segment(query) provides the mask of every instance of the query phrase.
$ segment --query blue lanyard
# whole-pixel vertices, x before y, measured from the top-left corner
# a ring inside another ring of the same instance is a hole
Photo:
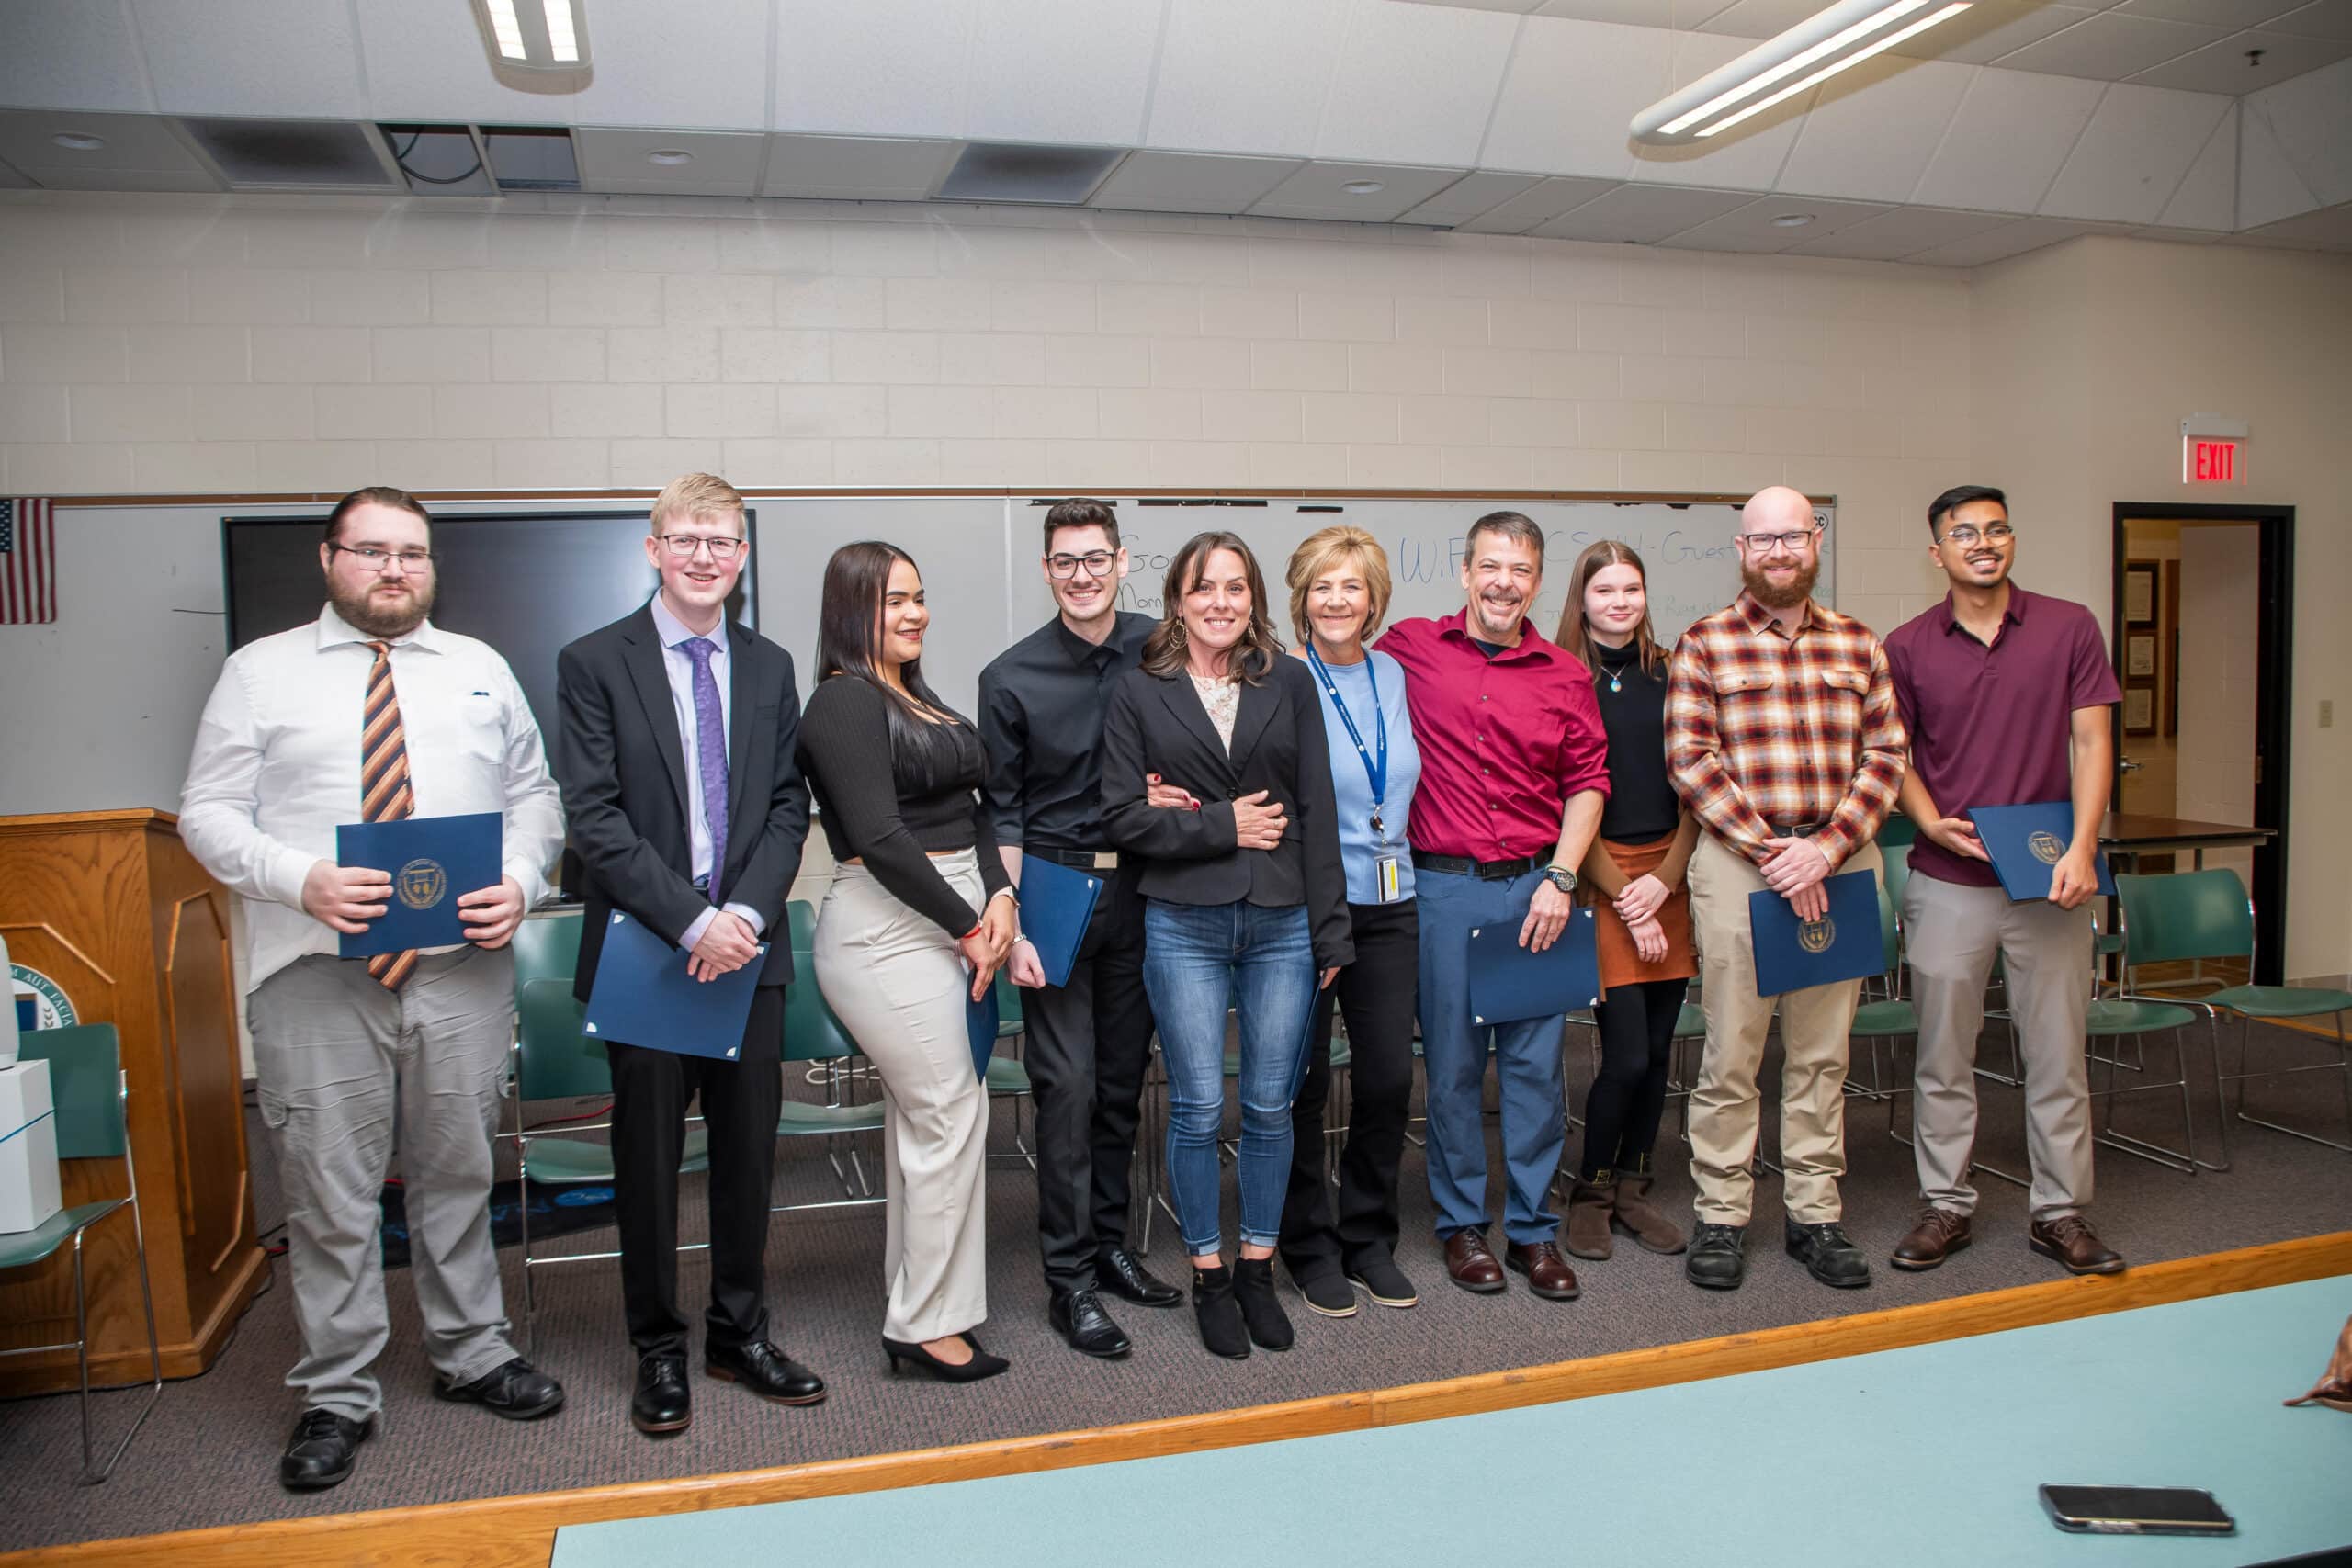
[[[1366,650],[1364,667],[1373,695],[1375,722],[1375,750],[1367,750],[1358,728],[1328,670],[1309,640],[1306,652],[1311,666],[1358,751],[1366,771],[1373,801],[1372,823],[1376,836],[1385,834],[1382,817],[1387,772],[1387,746],[1384,711],[1379,703],[1375,670],[1370,651]]]

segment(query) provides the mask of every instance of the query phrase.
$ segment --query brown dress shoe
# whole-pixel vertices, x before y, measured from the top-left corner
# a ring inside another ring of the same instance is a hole
[[[1503,1271],[1480,1231],[1464,1230],[1448,1238],[1444,1245],[1445,1265],[1450,1280],[1461,1288],[1476,1293],[1490,1293],[1501,1291],[1506,1286]]]
[[[1532,1292],[1544,1299],[1561,1301],[1574,1300],[1581,1293],[1574,1273],[1555,1242],[1545,1242],[1524,1246],[1514,1243],[1507,1245],[1505,1257],[1508,1267],[1527,1276]]]
[[[1611,1222],[1618,1184],[1615,1177],[1605,1175],[1595,1180],[1576,1179],[1571,1188],[1566,1222],[1566,1251],[1580,1259],[1608,1259],[1612,1254]]]
[[[1972,1239],[1970,1217],[1931,1205],[1924,1207],[1914,1228],[1905,1235],[1891,1254],[1890,1262],[1898,1269],[1919,1272],[1940,1265],[1950,1254],[1967,1247]]]
[[[2073,1274],[2114,1274],[2126,1270],[2125,1258],[2101,1243],[2087,1223],[2078,1214],[2063,1216],[2047,1222],[2036,1221],[2030,1225],[2029,1236],[2030,1250],[2059,1262]]]
[[[1611,1216],[1614,1226],[1628,1233],[1645,1250],[1665,1256],[1683,1253],[1688,1243],[1683,1232],[1648,1197],[1655,1179],[1648,1175],[1620,1174]]]

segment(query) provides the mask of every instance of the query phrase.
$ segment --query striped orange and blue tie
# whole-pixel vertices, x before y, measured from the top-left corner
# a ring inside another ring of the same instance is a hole
[[[381,640],[368,643],[376,654],[366,685],[362,739],[361,820],[370,823],[406,818],[413,814],[414,805],[401,716],[390,659],[390,644]],[[375,955],[368,960],[369,975],[388,989],[397,990],[414,969],[420,954],[413,949]]]

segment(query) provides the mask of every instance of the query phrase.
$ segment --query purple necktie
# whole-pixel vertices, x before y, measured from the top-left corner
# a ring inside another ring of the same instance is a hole
[[[714,904],[718,903],[727,841],[728,770],[725,727],[719,694],[709,662],[718,650],[715,643],[697,637],[682,645],[694,665],[693,695],[696,724],[697,764],[702,791],[704,815],[711,845],[712,859],[707,894]]]

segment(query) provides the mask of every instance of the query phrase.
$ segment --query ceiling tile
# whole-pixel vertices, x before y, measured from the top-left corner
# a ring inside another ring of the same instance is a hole
[[[1474,164],[1521,24],[1508,16],[1395,4],[1390,0],[1351,0],[1313,150],[1319,158],[1467,166]]]
[[[1970,85],[1941,143],[1910,197],[1923,205],[2015,212],[2031,211],[2048,188],[2106,90],[2100,83],[2002,69],[1984,69]]]
[[[2235,228],[2238,165],[2237,131],[2239,107],[2233,103],[2214,129],[2206,144],[2159,215],[2157,223],[2175,227],[2224,231]]]
[[[1189,153],[1143,150],[1130,154],[1094,194],[1089,204],[1098,208],[1127,210],[1233,214],[1247,210],[1300,166],[1299,160]]]
[[[0,189],[23,189],[34,187],[34,182],[4,163],[0,163]]]
[[[345,6],[323,6],[312,0],[130,0],[158,109],[171,113],[232,116],[290,116],[352,118],[368,118],[367,90],[351,10]]]
[[[2239,226],[2256,227],[2327,205],[2313,193],[2281,148],[2266,106],[2251,99],[2242,108],[2239,131],[2240,144],[2237,220]]]
[[[1555,175],[1460,225],[1465,231],[1509,234],[1527,233],[1538,225],[1617,186],[1615,181]]]
[[[1402,2],[1454,8],[1474,9],[1515,14],[1522,14],[1534,9],[1542,0],[1402,0]]]
[[[2297,7],[2303,0],[2121,0],[2113,6],[2119,13],[2233,28],[2256,28]]]
[[[2227,37],[2227,29],[2107,12],[2089,17],[2054,34],[1999,58],[1994,62],[2006,68],[2047,73],[2101,80],[2119,80]]]
[[[2279,84],[2352,55],[2352,40],[2312,39],[2267,30],[2245,31],[2130,78],[2136,84],[2237,96]],[[2261,51],[2259,60],[2248,61],[2249,51]]]
[[[2022,220],[1911,254],[1902,259],[1917,264],[1971,267],[2041,248],[2091,231],[2095,225],[2037,218]]]
[[[2275,137],[2277,146],[2323,206],[2352,199],[2352,61],[2328,67],[2245,99],[2248,108],[2258,108]]]
[[[773,130],[904,137],[958,137],[966,124],[966,83],[978,0],[860,0],[854,7],[831,0],[777,0]]]
[[[1699,30],[1756,39],[1774,37],[1826,8],[1824,0],[1736,0],[1697,27]]]
[[[1736,0],[1543,0],[1535,8],[1536,14],[1548,17],[1680,29],[1696,29]],[[1507,0],[1502,8],[1515,8],[1515,0]]]
[[[2232,104],[2221,96],[2120,84],[2109,87],[2098,107],[2036,211],[2043,216],[2137,223],[2154,222]]]
[[[1595,241],[1654,243],[1756,200],[1753,193],[1627,184],[1600,196],[1540,226],[1533,231],[1541,237]]]
[[[207,165],[179,137],[165,119],[149,116],[91,114],[45,109],[0,110],[0,157],[40,185],[52,188],[213,190],[220,187]],[[62,132],[102,137],[105,145],[84,152],[59,148],[51,139]],[[153,186],[139,184],[141,175],[160,176]]]
[[[2007,215],[1957,211],[1931,208],[1901,207],[1802,242],[1787,254],[1872,260],[1891,260],[1982,233],[2014,221]]]
[[[757,195],[769,137],[760,132],[717,132],[582,127],[573,135],[582,189],[595,194],[749,196]],[[691,161],[672,166],[650,162],[648,155],[659,152],[684,152]]]
[[[1426,201],[1406,212],[1398,220],[1402,223],[1455,227],[1490,210],[1497,206],[1541,183],[1537,175],[1474,171]]]
[[[1144,141],[1150,148],[1306,155],[1312,152],[1324,104],[1333,53],[1329,46],[1344,13],[1344,0],[1292,0],[1278,6],[1260,0],[1188,0],[1170,8],[1152,90],[1151,112]]]
[[[1979,0],[1971,9],[1894,47],[1889,52],[1915,58],[1935,58],[1956,63],[1985,63],[2093,16],[2099,2],[2044,5],[2033,0]]]
[[[1364,164],[1347,164],[1317,161],[1295,171],[1249,209],[1251,215],[1376,222],[1389,221],[1457,180],[1464,171]],[[1358,182],[1376,182],[1381,189],[1360,195],[1344,191],[1343,185]]]
[[[2284,14],[2271,22],[2267,29],[2297,35],[2344,39],[2352,38],[2352,0],[2313,0],[2313,2]]]
[[[1890,202],[1906,201],[1938,147],[1978,68],[1881,57],[1850,68],[1824,85],[1779,175],[1776,188]]]
[[[1797,136],[1798,127],[1818,95],[1810,89],[1716,137],[1679,146],[1634,144],[1634,175],[1645,182],[1757,190],[1770,188]],[[1723,67],[1757,47],[1749,39],[1702,33],[1675,33],[1669,91],[1678,91]]]
[[[2319,209],[2248,231],[2233,238],[2253,243],[2288,243],[2316,249],[2352,251],[2352,202]]]
[[[2188,244],[2211,244],[2227,236],[2225,231],[2155,226],[2144,226],[2128,231],[2131,237]]]
[[[1673,235],[1666,243],[1674,247],[1768,254],[1790,250],[1802,242],[1895,209],[1884,204],[1854,203],[1773,195]],[[1799,227],[1776,227],[1775,218],[1808,214],[1815,221]]]
[[[971,139],[1132,147],[1141,139],[1153,57],[1163,7],[1161,0],[979,0],[967,68],[967,136]]]
[[[93,4],[88,0],[10,0],[0,6],[0,103],[25,107],[70,107],[96,111],[144,112],[155,107],[147,85],[143,63],[127,16],[119,4]]]
[[[764,197],[828,199],[921,200],[932,194],[960,145],[945,140],[905,140],[779,133],[770,138],[765,174],[759,193]]]
[[[1668,92],[1673,35],[1664,29],[1532,17],[1524,23],[1478,164],[1483,166],[1621,179],[1633,173],[1634,159],[1628,129],[1634,115]]]

